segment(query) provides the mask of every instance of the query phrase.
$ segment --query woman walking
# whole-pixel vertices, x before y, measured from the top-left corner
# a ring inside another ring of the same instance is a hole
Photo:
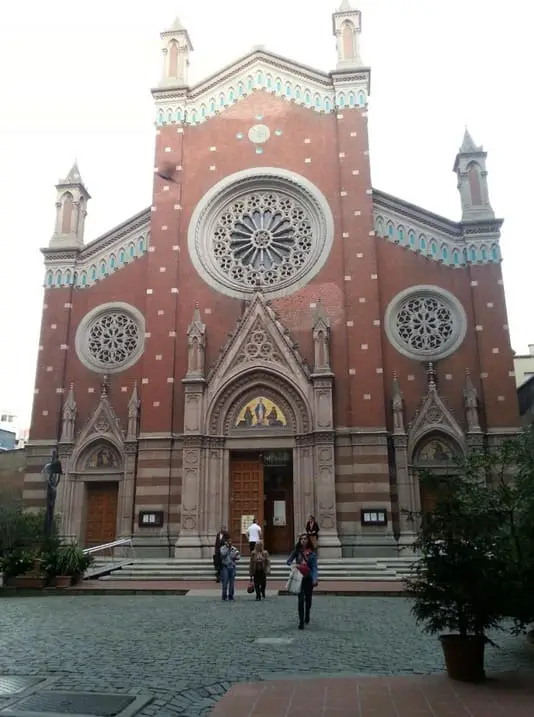
[[[270,558],[269,554],[263,547],[263,543],[261,540],[256,542],[254,550],[251,554],[249,570],[250,579],[254,586],[256,594],[256,601],[260,601],[266,597],[266,580],[270,570]]]
[[[310,515],[306,524],[305,528],[306,532],[310,537],[312,545],[314,550],[317,551],[318,534],[320,530],[319,525],[313,515]]]
[[[295,561],[298,570],[302,575],[302,583],[300,592],[298,595],[298,613],[299,621],[298,628],[302,630],[305,624],[309,624],[312,601],[313,588],[317,586],[318,580],[317,557],[312,545],[310,536],[305,532],[300,537],[295,547],[287,561],[288,567]]]

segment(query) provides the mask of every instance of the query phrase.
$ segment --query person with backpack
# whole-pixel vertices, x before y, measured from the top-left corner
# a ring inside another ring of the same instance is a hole
[[[263,542],[260,540],[256,542],[253,552],[251,553],[249,571],[251,585],[253,584],[256,594],[256,601],[260,601],[266,597],[266,584],[267,576],[270,572],[270,557],[268,552],[263,548]]]
[[[313,588],[317,586],[318,579],[317,556],[312,544],[310,536],[306,533],[300,536],[295,547],[287,561],[288,567],[295,561],[297,570],[301,573],[302,577],[301,587],[298,596],[298,613],[299,621],[298,628],[302,630],[305,624],[309,624],[312,601]]]

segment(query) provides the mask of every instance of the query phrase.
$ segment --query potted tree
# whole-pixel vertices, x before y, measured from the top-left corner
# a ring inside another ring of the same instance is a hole
[[[67,576],[73,584],[79,582],[85,572],[93,561],[93,557],[84,553],[76,542],[72,542],[66,545],[62,545],[59,550],[57,564],[58,575]]]
[[[487,489],[483,474],[481,479],[482,459],[471,456],[467,465],[436,483],[436,477],[423,472],[419,479],[432,483],[437,497],[433,511],[419,516],[414,549],[420,554],[406,583],[408,595],[413,598],[412,613],[426,632],[440,635],[448,675],[453,679],[474,682],[485,680],[484,657],[488,630],[499,627],[508,610],[505,593],[507,570],[506,559],[498,552],[499,544],[496,537],[503,518],[501,504],[495,492]]]

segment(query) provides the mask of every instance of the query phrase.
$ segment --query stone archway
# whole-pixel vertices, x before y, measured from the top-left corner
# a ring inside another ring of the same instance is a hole
[[[411,470],[414,476],[414,482],[416,486],[415,497],[416,502],[415,511],[420,512],[428,512],[432,511],[440,484],[457,471],[457,459],[463,454],[463,449],[455,437],[451,436],[449,432],[441,431],[429,431],[414,445],[411,456]],[[436,480],[435,485],[425,484],[420,481],[419,474],[423,470],[435,476]]]
[[[70,462],[72,466],[64,480],[61,510],[63,517],[64,532],[84,544],[98,544],[114,540],[120,535],[125,535],[131,533],[131,525],[127,524],[129,511],[125,510],[125,503],[129,500],[125,488],[125,457],[121,447],[111,437],[93,437],[76,449]]]

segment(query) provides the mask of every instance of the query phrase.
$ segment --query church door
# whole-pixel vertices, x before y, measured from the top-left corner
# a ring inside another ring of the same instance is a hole
[[[248,546],[247,537],[241,533],[248,525],[242,527],[242,523],[251,521],[254,516],[261,527],[263,524],[264,493],[263,484],[263,465],[259,454],[238,454],[232,457],[230,465],[230,520],[228,528],[236,548],[242,545],[243,551],[248,553]],[[248,520],[243,520],[246,515]]]
[[[118,498],[118,482],[112,481],[100,483],[87,483],[87,505],[85,539],[85,546],[89,547],[115,541],[116,533]]]

